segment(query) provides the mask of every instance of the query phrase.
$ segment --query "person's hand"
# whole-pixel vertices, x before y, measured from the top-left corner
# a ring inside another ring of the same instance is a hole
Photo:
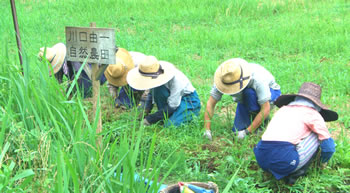
[[[144,112],[139,112],[139,113],[137,117],[137,118],[139,121],[143,119],[145,119],[143,118],[147,116],[148,115],[144,114]]]
[[[113,98],[116,98],[117,96],[118,87],[113,86],[108,84],[108,86],[107,84],[108,90],[110,94]]]
[[[146,120],[148,119],[143,119],[143,125],[145,126],[149,126],[151,124]]]
[[[243,129],[245,130],[238,131],[237,136],[238,139],[244,139],[247,134],[248,136],[249,132],[247,129]]]
[[[144,109],[140,109],[137,119],[138,117],[138,120],[141,120],[149,114],[150,110],[145,109],[144,111]]]
[[[212,140],[211,130],[210,132],[210,130],[206,130],[203,136],[210,140]]]

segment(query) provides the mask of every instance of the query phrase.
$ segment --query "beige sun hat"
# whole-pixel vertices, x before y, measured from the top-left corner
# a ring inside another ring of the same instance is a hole
[[[133,69],[128,73],[127,77],[127,81],[129,85],[135,89],[140,90],[145,90],[157,87],[162,85],[166,83],[174,77],[175,73],[174,74],[175,67],[171,63],[164,61],[159,61],[153,56],[146,56],[144,60],[142,61],[138,67]]]
[[[65,44],[61,43],[57,43],[52,47],[46,47],[46,56],[45,58],[51,63],[54,74],[56,74],[62,67],[64,63],[66,55],[66,48]],[[42,58],[44,54],[45,51],[45,47],[41,47],[43,48],[40,48],[39,55],[38,53],[39,58]],[[51,68],[49,65],[49,72],[51,76]]]
[[[116,54],[116,63],[114,64],[110,64],[105,71],[104,74],[108,82],[109,83],[114,86],[118,86],[116,87],[127,85],[126,77],[129,71],[134,68],[134,64],[131,56],[127,50],[123,48],[118,48],[118,50]]]
[[[226,61],[221,64],[217,69],[214,76],[214,83],[217,89],[224,94],[228,94],[230,95],[235,94],[241,91],[248,85],[249,81],[251,78],[251,71],[249,63],[243,59],[239,58],[234,58]]]

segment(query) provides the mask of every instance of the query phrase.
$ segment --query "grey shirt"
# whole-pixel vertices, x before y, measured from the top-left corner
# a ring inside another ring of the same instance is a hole
[[[175,68],[174,67],[175,75],[171,80],[164,84],[165,87],[169,89],[170,93],[170,95],[167,100],[168,105],[172,108],[176,108],[180,105],[182,96],[193,93],[195,90],[195,89],[188,78],[179,70]],[[152,88],[152,95],[154,98],[153,90]]]
[[[251,88],[255,90],[258,98],[258,102],[260,106],[261,105],[270,100],[271,100],[271,95],[270,88],[274,89],[275,90],[279,90],[280,86],[276,83],[275,79],[271,73],[262,66],[258,64],[250,63],[252,70],[251,78],[246,88]],[[213,98],[217,101],[220,101],[222,97],[223,93],[222,93],[217,89],[215,85],[211,89],[210,93]],[[242,102],[242,98],[243,96],[242,92],[240,92],[233,95],[231,95],[234,101],[238,102]]]

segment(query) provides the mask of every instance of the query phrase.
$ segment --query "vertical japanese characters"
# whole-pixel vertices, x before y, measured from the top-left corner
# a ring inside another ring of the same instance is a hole
[[[109,64],[114,62],[115,58],[114,59],[115,45],[115,34],[114,29],[102,28],[92,28],[70,27],[66,27],[67,56],[69,61],[78,61],[83,62],[87,57],[87,61],[92,63]]]

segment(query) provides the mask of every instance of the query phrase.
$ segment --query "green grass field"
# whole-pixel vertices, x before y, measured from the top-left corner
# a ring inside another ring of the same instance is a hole
[[[10,1],[1,0],[0,5],[0,126],[0,192],[146,192],[144,184],[133,180],[135,173],[164,184],[172,184],[181,181],[213,181],[219,186],[220,192],[350,192],[350,56],[350,2],[346,0],[223,0],[219,1],[207,0],[83,0],[16,0],[17,12],[24,54],[23,76],[21,75],[10,5]],[[283,181],[277,181],[258,167],[252,149],[259,140],[258,134],[241,141],[232,141],[231,127],[236,106],[228,95],[217,105],[212,127],[213,142],[203,138],[203,115],[216,68],[224,61],[235,57],[239,57],[262,65],[272,73],[281,87],[282,93],[296,93],[303,82],[312,81],[323,87],[322,101],[339,114],[339,120],[327,124],[337,144],[336,151],[327,167],[322,170],[313,165],[308,175],[299,179],[294,186],[285,185]],[[38,60],[37,55],[40,47],[53,45],[59,42],[65,42],[65,26],[89,27],[90,22],[96,22],[97,27],[116,28],[116,45],[131,51],[138,51],[173,63],[190,78],[200,97],[202,104],[201,116],[192,123],[184,127],[164,129],[158,125],[143,127],[136,119],[138,112],[134,109],[125,112],[113,107],[113,99],[109,96],[106,85],[101,87],[101,107],[97,109],[102,113],[103,134],[96,134],[96,121],[91,119],[91,103],[76,96],[69,100],[63,93],[66,84],[59,85],[53,77],[49,77],[46,66]],[[96,138],[102,136],[102,147],[96,146]],[[148,192],[156,192],[158,186],[154,182]]]

